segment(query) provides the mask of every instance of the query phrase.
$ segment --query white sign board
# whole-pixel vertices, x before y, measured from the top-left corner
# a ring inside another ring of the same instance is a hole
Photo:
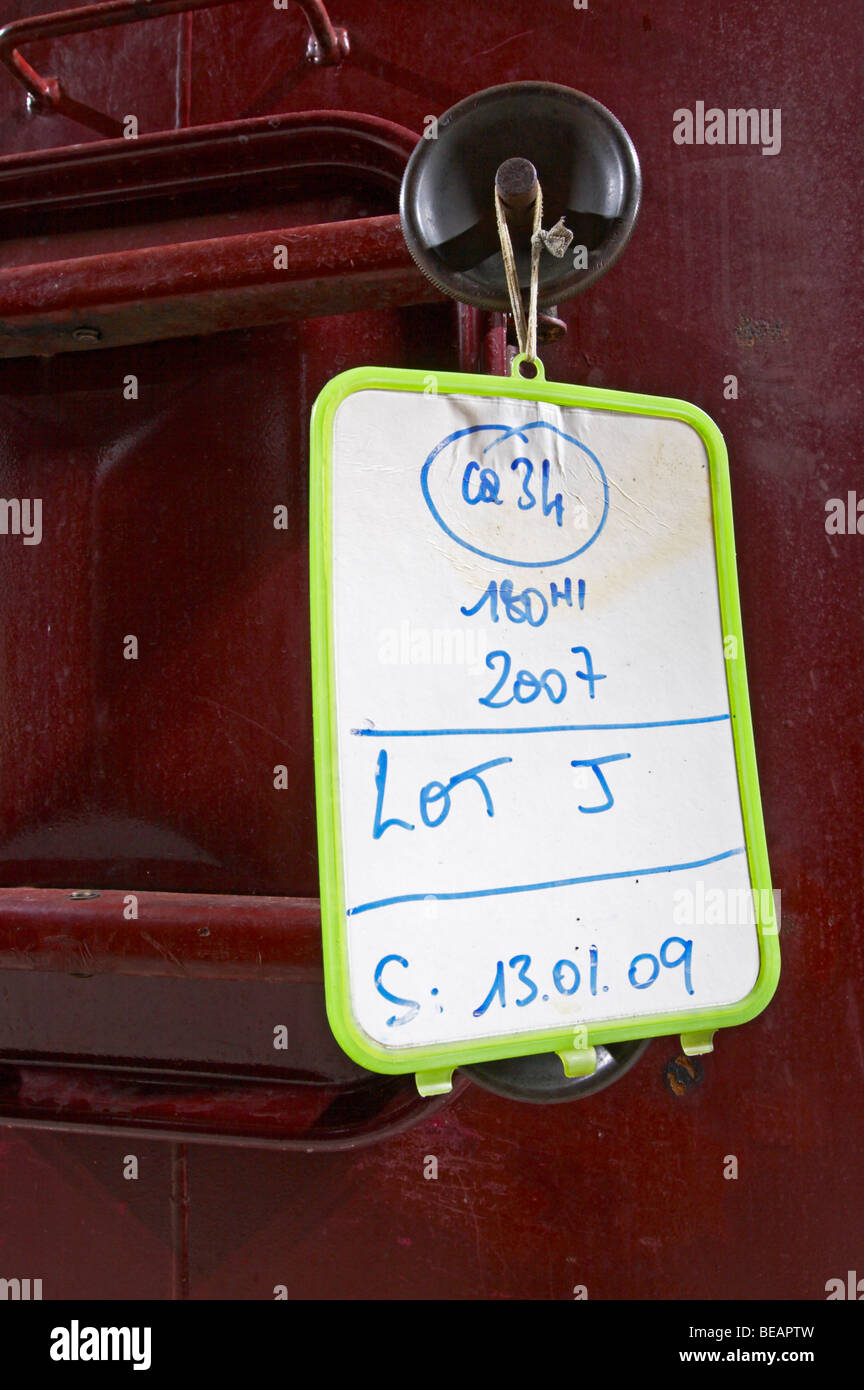
[[[434,1070],[435,1064],[687,1028],[711,1031],[731,1008],[750,1016],[772,917],[767,876],[754,900],[751,863],[759,800],[746,831],[733,736],[733,712],[752,755],[737,610],[721,615],[710,459],[704,431],[687,419],[620,404],[637,399],[540,383],[493,382],[498,394],[473,394],[492,379],[454,378],[471,392],[404,373],[339,377],[328,411],[318,407],[320,507],[312,521],[325,607],[318,629],[317,718],[329,732],[318,770],[329,1001],[336,1036],[369,1066]],[[738,710],[730,709],[729,665],[740,674]],[[604,404],[561,404],[560,397],[602,398]]]

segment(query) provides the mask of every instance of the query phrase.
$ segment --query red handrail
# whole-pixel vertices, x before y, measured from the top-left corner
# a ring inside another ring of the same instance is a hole
[[[28,100],[39,110],[55,112],[111,138],[123,134],[122,124],[114,118],[72,98],[63,88],[57,77],[42,78],[18,51],[26,43],[156,18],[217,7],[236,0],[149,0],[145,7],[139,0],[106,0],[106,2],[51,14],[32,16],[11,22],[0,29],[0,59],[14,78],[22,83],[28,94]],[[323,65],[338,65],[349,52],[347,31],[333,26],[322,0],[295,0],[302,10],[311,30],[306,52],[308,61]]]

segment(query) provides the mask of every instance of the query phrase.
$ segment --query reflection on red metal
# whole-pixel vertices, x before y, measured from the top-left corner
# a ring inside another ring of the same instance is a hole
[[[321,978],[320,913],[318,899],[221,895],[95,890],[85,898],[68,889],[14,888],[0,888],[0,969],[24,969],[88,975],[103,974],[267,981],[313,981]]]
[[[219,7],[235,0],[149,0],[145,6],[138,0],[107,0],[107,2],[52,14],[27,17],[13,22],[0,29],[0,59],[12,75],[23,84],[34,107],[55,112],[108,137],[123,135],[123,123],[69,96],[56,77],[42,78],[18,51],[26,43],[182,13]],[[337,66],[348,52],[349,45],[346,30],[333,28],[322,0],[296,0],[308,21],[311,32],[306,54],[309,62]]]
[[[388,1137],[432,1116],[466,1087],[467,1078],[455,1077],[453,1092],[442,1098],[420,1099],[412,1078],[368,1074],[349,1086],[324,1085],[267,1077],[209,1074],[204,1068],[198,1072],[101,1065],[68,1065],[28,1060],[21,1064],[0,1063],[0,1124],[113,1134],[134,1132],[143,1136],[318,1152],[353,1149]]]

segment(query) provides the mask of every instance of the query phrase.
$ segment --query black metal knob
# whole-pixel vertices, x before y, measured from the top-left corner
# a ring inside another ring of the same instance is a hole
[[[591,1075],[569,1079],[564,1073],[560,1059],[553,1052],[471,1065],[460,1069],[484,1089],[512,1100],[539,1103],[557,1103],[579,1099],[595,1094],[619,1079],[633,1067],[649,1046],[650,1039],[597,1045],[597,1067]]]

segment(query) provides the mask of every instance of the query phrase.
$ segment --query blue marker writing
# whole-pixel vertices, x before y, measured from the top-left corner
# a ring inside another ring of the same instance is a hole
[[[581,759],[571,760],[571,767],[591,767],[595,774],[606,799],[603,804],[591,806],[578,806],[579,811],[587,814],[603,812],[611,808],[614,804],[614,798],[604,775],[600,770],[601,766],[613,762],[628,759],[632,756],[628,753],[609,755],[592,759]]]

